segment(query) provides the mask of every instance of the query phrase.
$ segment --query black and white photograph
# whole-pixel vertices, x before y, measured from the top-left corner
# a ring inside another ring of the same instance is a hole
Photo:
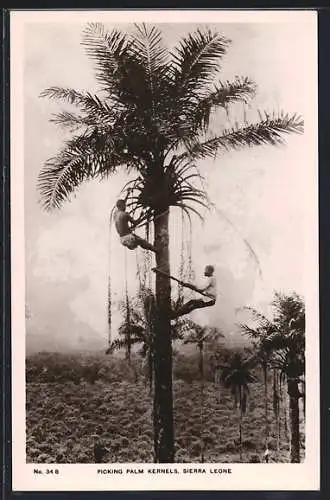
[[[312,12],[128,12],[85,12],[12,13],[12,97],[13,121],[12,174],[13,266],[13,448],[29,468],[33,489],[52,481],[51,489],[61,488],[61,471],[75,465],[75,487],[86,489],[87,476],[102,481],[101,489],[140,489],[149,481],[153,490],[167,480],[169,489],[198,489],[196,480],[206,489],[230,489],[242,482],[241,489],[266,487],[266,474],[272,489],[318,488],[318,414],[317,117],[316,15]],[[254,475],[235,464],[254,464]],[[70,489],[70,477],[65,477],[65,489]],[[95,473],[86,472],[88,463]]]

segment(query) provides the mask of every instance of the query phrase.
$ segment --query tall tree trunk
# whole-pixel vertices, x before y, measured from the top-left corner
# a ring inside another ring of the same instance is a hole
[[[288,392],[290,400],[290,416],[291,438],[291,455],[290,459],[291,463],[300,463],[300,440],[299,417],[299,389],[297,380],[293,379],[287,379],[288,388]]]
[[[277,421],[277,451],[278,457],[280,456],[280,452],[281,434],[281,389],[279,373],[277,370],[276,377],[276,381],[278,398],[277,399],[277,410],[278,414]]]
[[[217,366],[215,370],[214,381],[217,391],[217,401],[219,405],[221,402],[221,379],[220,368]]]
[[[200,382],[200,410],[201,432],[200,441],[201,445],[201,463],[204,463],[204,407],[204,370],[203,347],[203,342],[201,342],[198,347],[199,347],[199,360]]]
[[[275,417],[276,433],[276,446],[277,454],[279,457],[280,447],[280,435],[279,437],[280,428],[279,419],[280,421],[279,406],[279,398],[278,377],[278,373],[275,367],[273,370],[273,408]]]
[[[239,390],[239,407],[240,411],[239,420],[239,446],[240,460],[242,463],[242,427],[243,411],[243,407],[242,388],[240,385]]]
[[[149,389],[149,393],[152,394],[153,380],[153,358],[152,347],[149,347],[148,354],[148,373]]]
[[[290,418],[289,413],[290,409],[289,404],[289,398],[288,391],[286,391],[284,395],[284,421],[285,435],[287,444],[288,442],[290,454],[291,452],[291,435],[289,426],[289,422]],[[287,380],[285,376],[284,381],[284,382],[287,386]]]
[[[301,394],[303,406],[303,410],[304,420],[305,418],[305,413],[306,399],[305,392],[306,388],[305,385],[305,381],[304,378],[301,382]]]
[[[169,315],[171,306],[171,292],[170,279],[162,274],[156,273],[156,296],[157,316],[155,334],[155,366],[154,417],[154,435],[155,459],[157,463],[174,463],[174,440],[173,417],[172,372],[172,355],[171,332]],[[160,210],[156,215],[154,222],[155,244],[157,249],[156,258],[156,266],[166,273],[170,274],[169,250],[169,233],[168,229],[169,221],[169,211]]]
[[[284,431],[285,439],[286,443],[288,443],[290,438],[289,437],[288,421],[287,414],[287,398],[284,394],[283,407],[284,426]]]
[[[265,413],[265,432],[266,440],[265,438],[266,444],[266,448],[268,447],[269,435],[269,431],[268,412],[268,390],[267,371],[267,364],[263,365],[264,387],[264,393]]]

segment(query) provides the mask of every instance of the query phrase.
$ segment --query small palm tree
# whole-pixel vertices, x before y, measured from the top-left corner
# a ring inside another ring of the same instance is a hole
[[[288,295],[276,293],[273,302],[273,306],[275,310],[274,323],[277,329],[270,338],[269,341],[275,352],[274,366],[285,376],[289,398],[290,412],[291,442],[291,463],[300,463],[300,428],[299,405],[299,399],[304,396],[299,389],[299,384],[304,381],[305,369],[305,307],[302,299],[296,294]]]
[[[136,345],[140,346],[138,353],[142,358],[146,360],[147,368],[147,380],[149,384],[149,390],[152,391],[154,377],[155,345],[154,346],[156,318],[156,307],[155,298],[151,290],[141,285],[140,292],[137,299],[129,304],[129,315],[127,315],[127,302],[123,303],[121,308],[124,316],[124,320],[118,330],[118,337],[111,344],[109,348],[108,353],[123,349],[127,351],[129,343],[130,348]],[[183,338],[183,332],[185,328],[184,321],[178,318],[171,326],[171,337],[173,342]]]
[[[218,342],[220,338],[224,337],[223,333],[217,328],[213,327],[204,327],[190,320],[186,320],[185,326],[185,330],[189,332],[185,337],[183,343],[186,344],[195,344],[199,352],[199,367],[200,379],[204,382],[204,348],[206,344],[213,342]]]
[[[230,389],[232,395],[234,399],[235,408],[239,410],[239,439],[240,461],[242,461],[242,431],[243,417],[247,410],[247,403],[249,392],[249,384],[256,381],[256,377],[252,374],[251,370],[253,366],[253,361],[250,359],[246,359],[241,352],[235,352],[229,359],[226,365],[221,366],[221,380],[225,388]]]
[[[261,113],[259,121],[249,122],[246,118],[232,126],[226,126],[229,108],[232,103],[249,101],[256,93],[256,84],[247,77],[239,77],[232,81],[221,81],[220,76],[222,61],[231,42],[217,31],[199,29],[183,38],[171,52],[163,45],[161,32],[153,26],[139,24],[132,35],[115,29],[109,33],[100,23],[88,24],[84,31],[83,44],[94,63],[99,90],[97,94],[53,86],[42,93],[44,97],[61,100],[79,108],[77,113],[65,110],[55,115],[53,121],[69,130],[72,135],[58,154],[46,162],[39,175],[39,188],[44,207],[49,210],[59,207],[71,196],[80,185],[91,179],[106,180],[120,168],[136,177],[125,187],[130,210],[141,222],[148,221],[153,224],[156,251],[156,266],[166,273],[156,275],[157,326],[155,333],[155,396],[154,400],[156,457],[158,462],[174,462],[174,448],[171,329],[170,324],[171,295],[169,249],[169,223],[170,207],[179,207],[189,219],[207,205],[208,199],[202,185],[195,184],[201,177],[195,162],[204,158],[212,158],[229,150],[261,145],[277,145],[283,143],[283,134],[303,132],[303,120],[297,115]],[[218,119],[216,134],[210,133],[210,126],[216,111]]]
[[[269,419],[268,396],[268,377],[273,354],[272,348],[264,341],[274,329],[274,327],[267,318],[254,309],[248,308],[259,319],[259,325],[252,327],[246,324],[240,324],[240,329],[243,334],[248,336],[252,340],[252,345],[249,351],[252,360],[254,360],[255,364],[261,368],[263,374],[264,392],[265,425],[265,448],[268,449],[269,431]]]
[[[289,295],[276,293],[272,304],[274,311],[274,316],[272,320],[267,318],[253,308],[248,308],[259,322],[260,331],[263,331],[260,341],[263,348],[272,353],[271,364],[275,378],[274,379],[274,408],[275,412],[279,412],[278,404],[279,400],[279,396],[277,393],[277,379],[279,374],[280,381],[286,380],[289,399],[290,419],[290,428],[291,432],[290,443],[291,455],[290,460],[294,463],[300,462],[300,436],[299,413],[299,398],[304,398],[304,394],[299,391],[299,384],[304,382],[305,368],[305,308],[303,300],[296,294]],[[277,424],[279,435],[279,418]],[[249,332],[249,327],[245,330]]]

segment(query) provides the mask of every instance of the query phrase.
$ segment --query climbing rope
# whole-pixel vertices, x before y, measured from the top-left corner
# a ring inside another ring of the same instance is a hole
[[[112,340],[112,301],[111,278],[111,240],[112,232],[111,230],[112,226],[114,209],[112,209],[110,213],[109,220],[109,228],[108,239],[109,237],[108,246],[109,255],[108,258],[108,279],[107,288],[108,286],[107,295],[107,311],[108,333],[108,348],[112,347],[111,346]]]
[[[145,284],[150,290],[151,288],[151,271],[150,273],[151,265],[151,257],[152,259],[150,252],[145,252],[144,256],[145,262]],[[145,237],[149,244],[150,242],[150,222],[148,219],[145,226]]]
[[[184,213],[185,212],[181,211],[181,245],[180,256],[179,273],[179,277],[181,281],[184,281],[185,275],[185,270],[184,268],[185,264],[184,253],[185,249],[184,234]],[[177,291],[178,298],[178,302],[180,305],[183,299],[183,287],[182,283],[178,282]]]
[[[127,251],[125,248],[125,296],[126,318],[126,326],[125,330],[126,344],[126,358],[128,362],[129,366],[131,363],[131,314],[129,301],[128,288],[128,284],[127,261]]]
[[[152,396],[153,392],[153,384],[154,380],[153,373],[154,368],[153,363],[154,356],[153,347],[153,339],[150,337],[153,335],[152,314],[153,314],[152,307],[153,307],[151,293],[152,293],[151,284],[150,256],[149,253],[143,253],[143,273],[142,275],[139,257],[139,251],[136,251],[136,256],[137,276],[139,283],[139,293],[145,324],[145,341],[147,346],[146,355],[146,359],[148,374],[150,395]],[[146,240],[149,241],[149,226],[146,226]]]
[[[240,238],[245,244],[248,249],[249,252],[256,264],[260,278],[262,279],[262,272],[260,262],[256,253],[251,245],[247,239],[240,233],[236,227],[224,212],[217,208],[214,203],[211,203],[211,205],[215,210],[219,216],[223,218],[232,228]]]
[[[161,217],[167,213],[169,212],[169,208],[159,214],[151,216],[149,215],[151,214],[145,214],[142,218],[141,216],[141,221],[133,228],[136,229],[137,229],[145,226],[149,224],[151,220],[154,221]]]
[[[141,269],[139,261],[139,253],[138,248],[135,253],[136,259],[137,276],[139,283],[139,289],[140,291],[142,287],[144,282],[144,278],[142,278],[141,271]]]
[[[188,258],[188,267],[187,271],[188,279],[189,282],[194,282],[196,277],[193,265],[193,257],[192,259],[193,251],[193,245],[192,226],[191,221],[189,221],[189,237],[187,250]]]

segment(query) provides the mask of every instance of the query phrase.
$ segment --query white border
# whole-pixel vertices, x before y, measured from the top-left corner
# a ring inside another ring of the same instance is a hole
[[[40,11],[11,11],[11,202],[12,302],[12,392],[13,438],[12,449],[13,461],[12,478],[14,491],[79,490],[94,491],[127,490],[318,490],[320,486],[319,475],[320,462],[319,423],[319,372],[318,263],[318,190],[317,167],[318,163],[317,146],[317,13],[313,11],[219,11],[206,10],[190,11],[153,10],[149,11]],[[310,198],[304,201],[309,215],[306,227],[306,314],[307,357],[306,378],[306,458],[303,464],[227,464],[222,467],[231,469],[231,474],[211,474],[209,469],[222,468],[214,465],[203,464],[208,473],[183,474],[183,469],[202,467],[195,464],[167,465],[168,469],[179,469],[180,474],[155,474],[151,473],[110,475],[96,473],[99,468],[145,469],[167,468],[163,465],[133,464],[116,464],[103,466],[91,465],[33,465],[25,463],[25,327],[24,194],[23,65],[23,32],[25,23],[84,23],[92,20],[106,22],[163,22],[180,23],[185,22],[258,23],[276,22],[287,23],[305,23],[305,27],[313,33],[315,42],[309,53],[310,75],[310,102],[306,103],[305,134],[310,143],[311,178],[310,183]],[[59,469],[59,474],[45,474],[47,469]],[[44,474],[34,474],[34,469],[42,470]]]

